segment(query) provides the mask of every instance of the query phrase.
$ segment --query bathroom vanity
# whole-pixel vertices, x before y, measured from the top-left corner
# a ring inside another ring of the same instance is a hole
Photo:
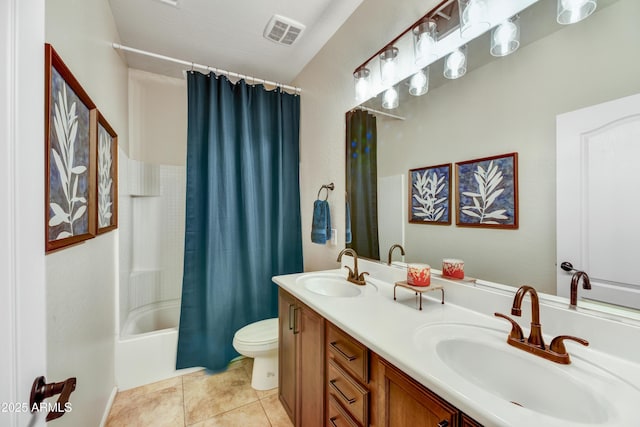
[[[593,316],[585,309],[572,310],[545,300],[540,303],[540,321],[545,342],[550,343],[554,336],[569,334],[589,340],[589,348],[570,342],[565,345],[573,363],[563,366],[507,344],[511,324],[494,316],[494,312],[509,313],[513,300],[513,290],[502,292],[476,284],[441,280],[445,290],[445,304],[441,304],[439,293],[424,293],[422,312],[414,294],[406,290],[398,291],[397,300],[393,300],[393,283],[404,278],[407,270],[361,260],[361,270],[372,273],[363,287],[346,282],[346,269],[273,277],[279,287],[280,345],[280,399],[296,426],[491,426],[583,426],[587,425],[626,426],[636,423],[636,403],[640,397],[640,355],[634,355],[640,336],[640,322]],[[524,298],[522,318],[514,318],[528,334],[531,317],[529,298]]]

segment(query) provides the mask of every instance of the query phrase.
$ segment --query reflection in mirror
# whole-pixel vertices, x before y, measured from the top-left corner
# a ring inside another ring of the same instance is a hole
[[[541,0],[519,14],[520,46],[513,54],[498,58],[490,55],[490,31],[468,43],[468,68],[465,77],[450,81],[443,77],[443,59],[430,65],[429,91],[424,96],[410,96],[408,79],[398,84],[400,103],[391,113],[406,117],[406,122],[377,116],[377,190],[378,210],[386,209],[401,212],[399,229],[403,229],[407,262],[425,262],[438,269],[444,257],[464,259],[466,272],[471,276],[512,286],[528,284],[545,293],[556,295],[556,285],[569,287],[572,274],[563,272],[556,278],[559,267],[556,263],[556,200],[565,196],[556,192],[556,116],[565,113],[640,92],[640,62],[637,55],[637,45],[640,35],[637,19],[640,14],[640,2],[633,0],[601,0],[592,16],[574,25],[563,26],[556,23],[556,0]],[[459,162],[518,151],[520,226],[518,230],[465,229],[453,226],[438,226],[408,223],[406,211],[408,188],[406,178],[408,170],[433,165]],[[404,179],[402,186],[389,192],[400,195],[401,201],[381,203],[380,183],[392,176]],[[367,108],[383,110],[379,96],[364,103]],[[392,243],[403,243],[402,237],[383,246],[381,236],[378,253],[386,254]],[[380,236],[385,235],[386,227],[379,222],[371,227]],[[638,227],[637,222],[626,221],[624,227]],[[580,289],[579,298],[585,297],[589,291]],[[351,209],[359,209],[353,199]],[[611,220],[609,224],[620,225],[619,221]]]
[[[366,111],[356,110],[346,113],[346,157],[347,161],[346,174],[346,212],[347,230],[351,230],[346,239],[346,247],[354,249],[359,256],[375,260],[380,260],[380,251],[378,235],[377,166],[377,140],[376,117]]]

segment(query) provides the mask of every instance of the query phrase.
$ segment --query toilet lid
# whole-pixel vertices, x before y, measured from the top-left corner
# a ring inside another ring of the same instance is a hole
[[[272,342],[277,342],[278,338],[278,318],[272,318],[250,324],[242,328],[235,333],[234,339],[239,342],[254,344],[258,344]]]

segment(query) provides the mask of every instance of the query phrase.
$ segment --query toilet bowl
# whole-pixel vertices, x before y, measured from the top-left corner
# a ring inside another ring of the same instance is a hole
[[[255,390],[267,390],[272,389],[278,386],[278,318],[271,318],[250,324],[240,329],[235,333],[233,341],[233,346],[237,352],[244,356],[254,358],[251,385]]]

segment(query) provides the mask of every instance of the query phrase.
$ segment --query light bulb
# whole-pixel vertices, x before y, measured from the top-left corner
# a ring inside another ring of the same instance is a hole
[[[410,80],[410,84],[409,93],[414,96],[419,96],[427,93],[428,89],[428,67],[425,73],[425,70],[421,70],[417,72],[412,76]]]
[[[490,51],[491,55],[499,57],[508,55],[518,49],[520,43],[519,38],[518,16],[516,16],[502,23],[493,30],[492,34]]]
[[[355,98],[357,102],[361,103],[369,98],[369,93],[370,89],[369,84],[369,78],[370,72],[368,68],[362,67],[355,71],[353,75],[355,80]]]
[[[499,25],[493,35],[494,42],[499,45],[506,45],[513,40],[517,32],[517,28],[515,24],[507,21]]]
[[[576,23],[590,16],[595,10],[597,6],[597,0],[558,0],[557,22],[561,24],[571,24]]]
[[[388,83],[393,82],[393,81],[395,74],[395,63],[392,59],[387,61],[383,61],[381,68],[381,78],[383,83]]]
[[[447,57],[447,67],[454,70],[458,69],[464,63],[465,57],[463,53],[459,50],[457,50],[453,52]]]
[[[474,34],[466,34],[469,30],[473,33],[488,29],[490,25],[488,17],[488,8],[486,0],[468,0],[465,5],[462,6],[461,11],[461,23],[460,32],[463,37],[472,36]]]
[[[383,100],[382,104],[383,108],[388,109],[392,109],[398,107],[399,104],[398,93],[395,87],[391,87],[385,91],[383,95]]]
[[[427,33],[423,33],[419,35],[417,43],[417,50],[421,58],[424,58],[435,55],[435,40]]]
[[[363,78],[357,80],[355,87],[356,97],[357,102],[361,102],[367,99],[368,91],[368,82]]]
[[[445,58],[444,76],[449,79],[455,79],[463,76],[466,72],[466,45],[457,49],[448,55],[446,59]]]

